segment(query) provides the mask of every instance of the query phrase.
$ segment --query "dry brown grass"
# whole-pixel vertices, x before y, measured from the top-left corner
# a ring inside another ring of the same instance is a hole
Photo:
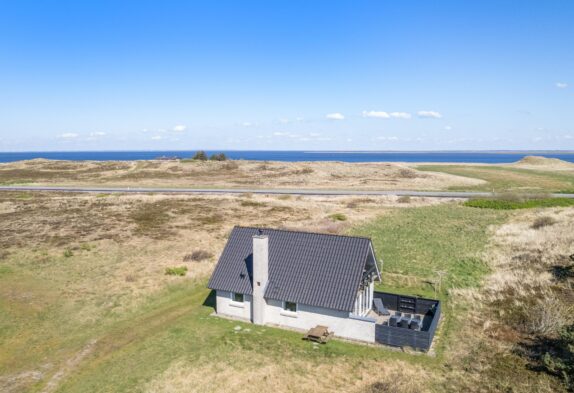
[[[94,185],[144,187],[220,187],[286,188],[341,189],[444,189],[455,186],[460,187],[478,185],[483,181],[446,174],[422,172],[402,164],[376,163],[308,162],[276,162],[242,161],[150,161],[116,162],[73,162],[63,161],[33,160],[4,164],[0,164],[0,184],[23,184]]]
[[[556,266],[568,266],[571,262],[569,257],[574,251],[574,209],[548,209],[516,213],[512,221],[493,231],[492,243],[484,257],[490,264],[492,272],[485,280],[483,287],[479,289],[455,290],[454,294],[459,303],[470,310],[468,316],[459,320],[460,330],[468,338],[463,342],[457,342],[449,353],[450,362],[463,365],[468,369],[462,387],[471,391],[497,391],[511,388],[515,391],[534,392],[555,392],[561,389],[557,382],[544,373],[533,373],[526,371],[535,366],[536,360],[540,353],[528,348],[536,337],[554,337],[562,327],[573,322],[574,279],[559,280],[554,273]],[[491,373],[506,370],[514,370],[508,373],[508,382],[507,386],[485,384]],[[551,217],[556,224],[533,229],[532,222],[541,217]],[[474,384],[481,384],[482,390],[473,388]]]
[[[176,361],[160,376],[147,384],[145,391],[149,393],[222,392],[252,393],[275,392],[336,392],[379,393],[390,391],[401,393],[417,393],[430,392],[429,386],[437,383],[439,377],[422,368],[401,361],[391,362],[373,362],[367,361],[347,363],[335,362],[327,362],[320,364],[307,360],[290,359],[286,360],[270,359],[252,352],[241,351],[234,353],[234,360],[222,359],[218,362],[202,366],[201,359],[193,363],[182,360]],[[392,390],[386,389],[392,386]]]

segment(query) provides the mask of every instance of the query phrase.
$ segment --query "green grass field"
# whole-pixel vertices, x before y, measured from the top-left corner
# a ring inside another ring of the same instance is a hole
[[[507,191],[526,192],[540,192],[545,193],[549,192],[564,193],[574,192],[574,171],[547,171],[498,166],[464,165],[420,165],[415,168],[422,171],[440,172],[484,180],[487,183],[475,186],[460,188],[454,187],[453,190],[463,191],[465,190],[488,191],[503,192]]]
[[[483,211],[453,204],[411,209],[398,209],[391,213],[354,230],[354,233],[371,237],[379,257],[383,259],[383,282],[378,288],[393,292],[415,294],[428,297],[436,296],[443,297],[449,288],[461,288],[479,285],[481,277],[488,272],[488,268],[480,258],[480,254],[489,238],[488,228],[502,223],[508,216],[504,211]],[[435,291],[435,286],[431,282],[437,279],[439,270],[446,272],[440,292]]]
[[[574,206],[574,199],[564,198],[542,198],[540,199],[510,200],[498,199],[472,199],[465,202],[463,206],[487,209],[509,210],[522,209],[537,208],[560,207],[565,207]]]

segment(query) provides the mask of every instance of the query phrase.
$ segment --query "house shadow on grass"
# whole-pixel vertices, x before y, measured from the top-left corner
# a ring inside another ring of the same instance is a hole
[[[215,311],[216,303],[216,292],[215,290],[211,290],[207,297],[204,300],[202,304],[204,307],[208,307],[213,308],[214,312]]]

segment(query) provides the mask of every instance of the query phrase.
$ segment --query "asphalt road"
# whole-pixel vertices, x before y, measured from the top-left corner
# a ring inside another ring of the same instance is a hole
[[[55,186],[51,187],[47,186],[0,186],[0,191],[27,191],[60,192],[108,193],[169,193],[192,194],[241,194],[245,193],[260,194],[295,195],[338,196],[351,196],[388,195],[422,197],[453,198],[467,198],[492,196],[494,194],[487,192],[459,192],[437,191],[381,190],[382,191],[356,190],[325,190],[303,189],[266,189],[206,188],[136,188],[124,187],[120,188],[110,187],[59,187]],[[555,197],[574,198],[574,194],[550,194]]]

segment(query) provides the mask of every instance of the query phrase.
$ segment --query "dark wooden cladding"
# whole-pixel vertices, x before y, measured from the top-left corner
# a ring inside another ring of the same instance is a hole
[[[421,350],[426,351],[430,349],[441,314],[441,303],[437,300],[413,297],[374,291],[374,298],[381,298],[385,307],[391,310],[406,313],[413,313],[426,315],[423,322],[423,330],[419,331],[403,328],[377,324],[375,327],[375,340],[380,343],[393,346],[406,347],[410,347]]]

